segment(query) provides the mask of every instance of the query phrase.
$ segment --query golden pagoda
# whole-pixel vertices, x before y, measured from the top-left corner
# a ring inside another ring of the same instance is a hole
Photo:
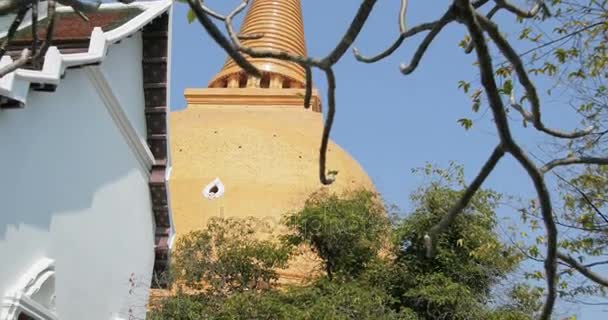
[[[312,108],[305,110],[303,103],[305,80],[305,71],[298,65],[277,60],[248,58],[263,74],[262,78],[249,77],[230,59],[210,82],[208,88],[185,90],[187,109],[170,114],[171,134],[170,138],[173,168],[170,183],[172,209],[177,236],[203,228],[209,219],[215,217],[256,217],[277,227],[283,214],[301,208],[312,193],[322,188],[338,193],[362,188],[373,190],[372,182],[356,161],[346,152],[333,142],[329,144],[327,168],[339,171],[335,183],[326,187],[321,185],[318,175],[319,150],[323,125],[320,100],[316,91],[313,91]],[[244,41],[245,45],[255,48],[274,48],[302,55],[306,53],[300,0],[253,0],[241,29],[241,34],[262,33],[263,38]]]

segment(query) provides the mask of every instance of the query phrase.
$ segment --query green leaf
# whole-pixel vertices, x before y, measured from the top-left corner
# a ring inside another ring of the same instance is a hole
[[[189,9],[187,13],[187,19],[188,23],[192,23],[196,18],[194,11],[191,9]]]
[[[470,83],[462,80],[461,79],[458,83],[458,88],[462,88],[464,92],[464,93],[468,93],[470,87]]]
[[[466,118],[462,118],[457,121],[465,130],[469,130],[473,125],[473,121],[470,119]]]
[[[478,112],[480,108],[481,104],[479,100],[476,100],[473,102],[472,109],[474,112]]]
[[[505,95],[511,95],[513,89],[513,85],[511,80],[506,80],[503,85],[502,91],[503,91]]]

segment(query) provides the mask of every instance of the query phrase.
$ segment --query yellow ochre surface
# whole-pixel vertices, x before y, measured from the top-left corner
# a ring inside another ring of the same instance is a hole
[[[301,208],[310,194],[322,188],[318,175],[318,162],[322,125],[321,114],[300,108],[289,107],[239,106],[190,106],[186,110],[171,113],[170,119],[171,133],[172,174],[169,182],[174,223],[178,235],[202,228],[210,217],[255,217],[276,225],[284,213]],[[338,170],[337,181],[328,187],[330,191],[340,193],[348,190],[364,188],[373,190],[373,184],[360,166],[350,155],[334,143],[330,143],[327,170]],[[211,201],[203,196],[202,190],[216,178],[220,178],[225,187],[225,195]]]

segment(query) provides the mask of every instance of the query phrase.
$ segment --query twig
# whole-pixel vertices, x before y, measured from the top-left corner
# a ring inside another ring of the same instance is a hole
[[[30,59],[31,55],[29,49],[23,49],[20,58],[14,61],[10,64],[0,68],[0,78],[9,73],[12,72],[26,64]]]

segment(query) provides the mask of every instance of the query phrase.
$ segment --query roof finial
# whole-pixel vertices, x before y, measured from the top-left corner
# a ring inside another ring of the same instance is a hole
[[[262,34],[262,38],[243,40],[243,45],[253,48],[275,49],[301,55],[306,55],[306,48],[304,34],[301,4],[300,0],[253,0],[244,20],[241,30],[241,34]],[[305,87],[305,70],[297,64],[267,58],[261,59],[248,58],[257,68],[267,75],[268,79],[257,80],[247,79],[240,68],[230,58],[221,70],[210,82],[210,87],[244,87],[268,86],[277,88],[288,87]]]

